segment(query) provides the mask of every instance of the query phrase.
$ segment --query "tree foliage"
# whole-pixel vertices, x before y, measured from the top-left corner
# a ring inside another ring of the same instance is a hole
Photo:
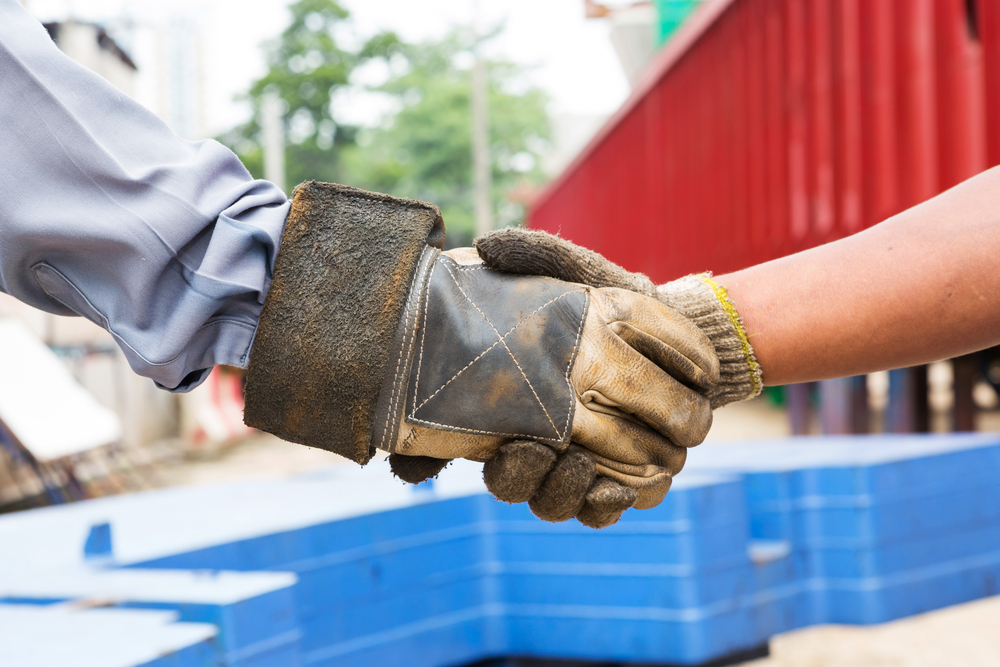
[[[246,96],[255,111],[252,120],[219,138],[235,150],[253,174],[261,177],[263,163],[258,114],[265,91],[274,91],[286,104],[286,182],[292,184],[311,179],[339,182],[396,195],[433,202],[442,208],[449,233],[449,245],[471,241],[473,226],[472,134],[470,104],[472,51],[475,45],[467,31],[456,30],[443,39],[417,44],[404,44],[392,33],[379,34],[353,49],[345,45],[350,42],[348,13],[336,0],[298,0],[289,6],[293,20],[277,40],[266,46],[269,72],[252,85]],[[523,86],[523,68],[502,59],[486,60],[489,79],[489,106],[494,210],[501,225],[520,221],[523,207],[509,196],[512,191],[540,182],[543,176],[538,164],[549,137],[546,96],[538,89]],[[358,68],[373,60],[380,61],[384,82],[372,89],[386,101],[384,114],[361,127],[337,122],[338,91],[357,90],[361,85],[352,79]]]
[[[379,89],[398,100],[397,111],[386,118],[380,126],[361,130],[358,143],[346,150],[344,162],[351,177],[363,187],[435,203],[441,207],[452,242],[470,242],[474,226],[472,132],[470,112],[472,41],[457,30],[442,40],[412,45],[400,44],[394,56],[393,76]],[[546,110],[547,96],[536,88],[517,88],[523,80],[523,68],[506,61],[494,59],[486,61],[489,83],[489,136],[492,164],[494,210],[499,224],[518,223],[523,215],[522,206],[508,196],[521,185],[539,183],[543,177],[538,161],[546,148],[550,130]]]
[[[253,114],[249,122],[223,135],[220,140],[235,150],[253,175],[262,177],[263,161],[259,117],[265,91],[272,91],[283,101],[285,108],[284,120],[286,131],[286,183],[293,184],[306,180],[345,181],[340,158],[343,147],[355,144],[357,127],[337,123],[332,111],[332,103],[338,91],[350,86],[351,75],[358,66],[373,58],[385,58],[399,42],[392,33],[382,33],[370,39],[359,49],[350,49],[341,44],[350,33],[347,10],[334,0],[298,0],[289,6],[292,21],[276,41],[264,45],[268,67],[266,75],[254,82],[245,96],[252,106]]]

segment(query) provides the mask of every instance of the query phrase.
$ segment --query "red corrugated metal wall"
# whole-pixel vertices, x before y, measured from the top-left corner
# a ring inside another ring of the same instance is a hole
[[[721,274],[854,233],[923,200],[1000,161],[1000,122],[987,123],[1000,114],[1000,0],[707,0],[664,50],[629,100],[562,176],[545,190],[530,210],[528,226],[558,233],[660,281],[707,268]]]

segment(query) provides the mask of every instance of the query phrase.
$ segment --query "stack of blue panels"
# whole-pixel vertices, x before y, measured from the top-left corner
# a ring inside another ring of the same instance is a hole
[[[1000,580],[1000,448],[995,435],[943,436],[896,436],[802,439],[793,443],[767,443],[739,451],[733,445],[693,455],[695,469],[740,470],[746,481],[751,532],[756,539],[787,540],[812,593],[811,614],[802,624],[826,622],[864,624],[879,623],[1000,592],[996,582]],[[746,458],[755,449],[756,461]]]
[[[1000,571],[1000,438],[992,436],[830,438],[704,446],[691,451],[688,467],[659,508],[628,512],[618,525],[596,532],[573,522],[555,525],[537,521],[524,507],[501,504],[484,494],[476,464],[456,463],[429,489],[400,486],[381,465],[319,473],[293,480],[156,492],[0,517],[0,599],[86,603],[106,597],[119,613],[154,614],[148,608],[172,610],[181,623],[208,622],[218,629],[216,637],[191,643],[211,646],[218,664],[244,667],[397,664],[433,667],[506,656],[693,665],[761,646],[775,633],[818,622],[874,623],[994,593]],[[113,556],[98,569],[78,562],[89,525],[108,520],[113,528]]]

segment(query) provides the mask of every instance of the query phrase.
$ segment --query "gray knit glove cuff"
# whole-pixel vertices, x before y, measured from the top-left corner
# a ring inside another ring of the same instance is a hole
[[[689,318],[703,331],[713,344],[720,361],[721,383],[707,393],[713,409],[734,402],[751,399],[761,392],[763,385],[761,370],[749,341],[745,327],[725,288],[713,280],[710,274],[691,275],[656,287],[656,295],[659,300]]]

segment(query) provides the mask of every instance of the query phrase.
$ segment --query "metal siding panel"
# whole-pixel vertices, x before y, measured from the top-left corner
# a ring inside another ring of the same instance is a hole
[[[767,200],[768,246],[762,250],[762,257],[769,259],[780,252],[782,242],[788,235],[789,208],[788,174],[785,128],[785,46],[783,0],[767,0],[765,36],[766,84],[766,165],[768,196]]]
[[[790,197],[790,219],[791,243],[797,245],[805,239],[809,232],[808,131],[806,101],[807,68],[806,63],[806,17],[802,0],[786,0],[786,22],[788,81],[786,93],[788,109],[787,131],[788,141],[788,166]]]
[[[718,164],[729,177],[734,186],[734,193],[728,214],[719,221],[725,232],[720,238],[719,271],[728,271],[742,264],[741,258],[749,251],[749,216],[750,196],[747,170],[749,157],[748,122],[747,104],[749,96],[746,66],[746,11],[748,2],[742,2],[735,5],[735,10],[728,15],[724,26],[725,32],[720,29],[712,46],[724,52],[727,72],[726,84],[728,88],[725,105],[720,109],[733,137],[729,152],[721,149]]]
[[[647,206],[643,213],[645,218],[643,229],[646,242],[643,248],[637,249],[640,256],[637,266],[638,271],[648,274],[656,267],[657,261],[662,251],[661,217],[665,208],[663,181],[663,169],[664,153],[668,150],[664,135],[661,114],[660,98],[654,90],[647,98],[643,114],[644,133],[642,147],[644,154],[644,177],[647,194]]]
[[[986,130],[987,164],[991,166],[1000,164],[1000,122],[995,121],[1000,118],[1000,4],[994,0],[979,0],[978,7],[980,19],[979,23],[984,63],[982,84],[984,89],[986,122]]]
[[[812,233],[806,240],[811,245],[830,240],[833,234],[835,220],[834,197],[832,72],[832,48],[830,31],[832,19],[830,0],[810,0],[807,7],[809,42],[808,46],[809,64],[810,158]]]
[[[858,0],[834,0],[835,77],[834,84],[836,105],[835,126],[837,131],[835,180],[838,194],[838,236],[850,234],[860,230],[862,226],[861,200],[863,164],[862,160],[861,57],[861,44]]]
[[[896,100],[895,21],[894,0],[869,0],[861,4],[863,83],[862,93],[865,122],[862,127],[864,171],[863,193],[864,225],[869,227],[899,211],[898,130],[896,119]]]
[[[901,203],[903,207],[910,207],[938,193],[936,129],[936,115],[934,33],[934,9],[932,0],[896,0],[897,52],[898,77],[897,120],[900,129],[899,154]]]
[[[766,56],[764,43],[766,26],[765,18],[766,4],[765,0],[754,0],[747,3],[746,26],[746,47],[747,99],[746,104],[749,139],[749,154],[745,171],[748,182],[748,209],[746,218],[749,229],[750,241],[746,250],[738,259],[737,265],[742,268],[766,259],[769,228],[767,217],[769,208],[767,181],[768,175],[767,144],[766,73]]]
[[[562,234],[660,280],[707,268],[724,271],[756,263],[847,234],[880,221],[991,164],[1000,163],[1000,123],[986,123],[1000,112],[1000,3],[972,0],[979,9],[979,41],[969,38],[965,0],[737,0],[726,6],[682,53],[673,52],[669,65],[643,84],[644,98],[634,98],[530,213],[530,225]]]
[[[986,166],[985,103],[983,86],[982,51],[978,36],[978,25],[972,25],[973,17],[969,16],[966,0],[937,0],[935,21],[936,71],[938,114],[938,149],[940,157],[939,188],[946,189],[976,174]],[[974,29],[977,35],[969,34]]]

